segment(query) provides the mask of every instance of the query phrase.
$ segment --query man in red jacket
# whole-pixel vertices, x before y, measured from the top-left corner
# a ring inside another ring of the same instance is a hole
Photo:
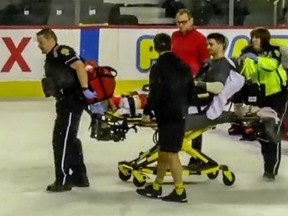
[[[183,61],[190,66],[192,76],[195,77],[197,74],[201,64],[206,60],[210,58],[210,56],[207,49],[206,38],[203,34],[196,30],[196,29],[193,25],[193,18],[191,12],[187,9],[180,9],[176,15],[176,21],[178,29],[177,31],[173,32],[172,37],[172,51]],[[197,150],[201,152],[202,144],[202,135],[192,141],[192,147]],[[195,164],[194,158],[190,158],[189,165]]]

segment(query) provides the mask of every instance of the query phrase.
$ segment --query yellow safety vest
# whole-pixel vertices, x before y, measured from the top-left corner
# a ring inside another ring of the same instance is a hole
[[[258,60],[257,64],[254,60],[247,58],[245,59],[243,64],[243,68],[241,72],[245,77],[247,79],[259,84],[264,84],[265,86],[265,96],[267,96],[280,92],[282,89],[282,87],[287,85],[287,74],[285,70],[282,65],[278,63],[279,62],[275,59],[270,57],[266,57],[258,56]]]

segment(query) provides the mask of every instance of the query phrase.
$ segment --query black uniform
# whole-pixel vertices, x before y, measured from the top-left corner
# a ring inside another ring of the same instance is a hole
[[[188,112],[188,108],[193,96],[193,83],[189,67],[171,52],[168,52],[161,55],[151,69],[149,80],[150,89],[147,104],[144,109],[144,114],[149,115],[153,109],[158,124],[159,136],[160,150],[166,152],[177,152],[181,149],[184,135],[185,117]]]
[[[54,96],[56,99],[56,115],[57,115],[54,126],[53,135],[53,148],[56,180],[54,184],[54,188],[48,186],[47,190],[57,190],[55,186],[64,185],[77,184],[84,180],[86,181],[86,186],[88,186],[88,180],[86,174],[86,168],[83,160],[83,156],[81,142],[77,137],[80,119],[85,105],[84,98],[79,80],[78,79],[76,71],[70,67],[72,63],[80,59],[73,49],[70,47],[62,45],[57,45],[46,55],[45,68],[45,73],[46,77],[42,80],[44,92],[47,96]],[[71,170],[73,173],[71,176]]]

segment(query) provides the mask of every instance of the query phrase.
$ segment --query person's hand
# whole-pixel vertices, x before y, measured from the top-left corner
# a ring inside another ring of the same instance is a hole
[[[245,54],[241,57],[246,58],[248,58],[254,60],[256,62],[258,62],[258,59],[257,55],[256,55],[253,53],[249,52]]]
[[[83,93],[86,99],[91,100],[91,99],[95,99],[97,96],[96,92],[94,92],[90,91],[87,87],[87,89],[83,90]]]

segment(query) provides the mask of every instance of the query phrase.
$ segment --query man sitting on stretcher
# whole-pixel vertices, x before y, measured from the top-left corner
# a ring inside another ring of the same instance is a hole
[[[224,57],[225,41],[226,41],[224,36],[218,33],[213,33],[207,36],[207,48],[213,59],[205,61],[201,66],[198,75],[195,79],[196,95],[194,101],[196,107],[197,105],[197,113],[193,115],[193,108],[190,109],[190,113],[185,120],[185,127],[186,131],[191,131],[218,124],[232,122],[238,119],[234,117],[241,118],[249,113],[263,121],[279,121],[275,112],[269,107],[258,108],[254,113],[242,112],[235,112],[235,115],[230,112],[224,112],[225,107],[229,99],[231,99],[234,94],[240,91],[242,92],[243,86],[246,85],[244,76],[240,75],[236,70],[235,64],[231,60]],[[259,130],[271,139],[276,139],[277,135],[272,131],[273,125],[262,127]],[[195,107],[194,108],[194,112],[195,113]]]
[[[225,58],[224,51],[226,44],[226,37],[218,33],[213,33],[207,36],[207,48],[212,57],[212,59],[205,61],[201,66],[198,74],[194,81],[196,89],[196,92],[194,100],[194,104],[197,108],[197,112],[195,114],[195,107],[191,107],[189,111],[191,114],[186,117],[186,131],[195,130],[219,123],[227,121],[226,115],[222,115],[228,100],[237,92],[241,89],[244,84],[244,77],[235,71],[235,64],[229,59]]]

